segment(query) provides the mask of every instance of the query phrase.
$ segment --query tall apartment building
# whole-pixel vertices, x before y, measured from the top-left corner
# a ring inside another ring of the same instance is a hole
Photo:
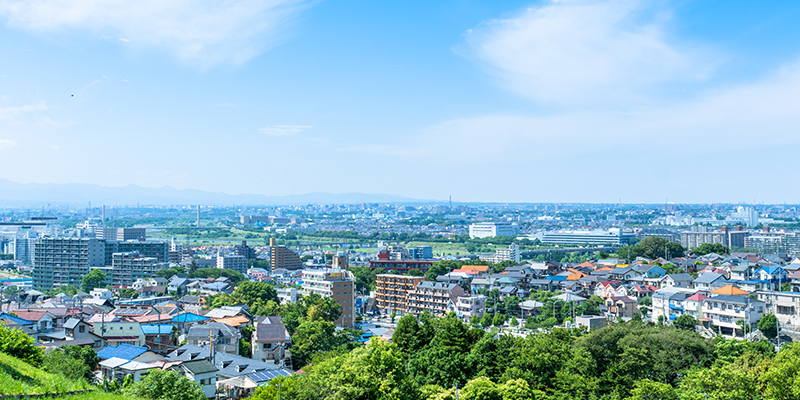
[[[800,251],[800,236],[795,232],[775,232],[763,231],[745,238],[745,247],[749,249],[755,249],[762,253],[788,253]]]
[[[333,268],[343,269],[347,269],[347,268],[349,264],[349,260],[348,256],[344,253],[342,252],[338,252],[334,257],[333,255],[332,264]]]
[[[511,244],[507,248],[501,249],[497,249],[494,258],[494,262],[497,263],[505,261],[512,261],[518,264],[521,260],[519,246],[516,244]]]
[[[413,259],[423,259],[421,260],[429,259],[433,258],[432,246],[418,246],[414,248],[408,250],[410,254]]]
[[[714,231],[710,231],[705,227],[695,227],[690,231],[681,232],[681,244],[684,248],[691,250],[703,244],[721,244],[724,246],[728,246],[728,233],[726,230]]]
[[[541,243],[554,244],[572,244],[579,245],[586,244],[621,245],[629,243],[635,236],[634,231],[617,228],[613,228],[606,230],[567,230],[544,232],[541,238]]]
[[[28,231],[26,232],[20,232],[15,235],[12,246],[13,246],[14,259],[20,261],[24,264],[29,265],[33,263],[34,249],[38,235],[33,231]]]
[[[112,285],[117,286],[122,285],[127,286],[131,286],[136,280],[149,278],[153,277],[157,271],[169,268],[169,264],[164,262],[159,262],[155,257],[143,257],[137,252],[123,252],[112,254]]]
[[[97,239],[103,239],[107,241],[146,240],[146,228],[118,228],[97,226],[95,229],[95,234]]]
[[[34,244],[33,271],[33,288],[41,290],[47,290],[64,285],[80,286],[81,278],[93,268],[99,268],[105,266],[105,244],[103,240],[87,238],[42,238]]]
[[[470,238],[482,238],[500,236],[514,236],[518,233],[516,227],[510,223],[506,222],[482,222],[469,225],[469,232]]]
[[[442,315],[447,314],[450,309],[455,307],[458,297],[466,297],[466,293],[460,286],[450,283],[424,281],[418,284],[412,292],[408,293],[406,302],[407,312],[418,315],[427,310],[434,314]]]
[[[128,241],[124,241],[106,242],[107,252],[111,254],[118,252],[137,252],[144,257],[151,257],[155,258],[160,262],[169,262],[169,253],[170,243],[165,241],[147,241],[132,240]],[[106,265],[112,265],[109,261]]]
[[[413,292],[418,284],[424,281],[425,277],[389,274],[380,274],[376,276],[376,305],[383,312],[388,314],[393,311],[400,314],[406,313],[408,308],[406,304],[408,293]]]
[[[270,248],[270,265],[273,270],[278,268],[291,269],[299,269],[303,268],[303,264],[298,254],[292,250],[284,246],[272,245]]]
[[[245,274],[247,271],[248,264],[248,260],[244,256],[238,255],[218,255],[216,261],[216,268],[221,269],[227,269],[236,271]]]
[[[234,255],[241,256],[248,260],[257,258],[257,254],[254,248],[250,246],[248,246],[246,241],[242,241],[240,245],[235,245],[233,251]]]
[[[355,279],[353,274],[347,270],[329,269],[322,269],[318,270],[303,270],[303,295],[307,295],[311,293],[315,293],[323,297],[329,297],[334,299],[341,307],[342,311],[340,317],[335,322],[336,325],[342,327],[352,327],[354,322],[355,302]]]

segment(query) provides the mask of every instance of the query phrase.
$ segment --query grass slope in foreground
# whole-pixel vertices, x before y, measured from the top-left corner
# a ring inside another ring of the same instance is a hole
[[[17,394],[57,393],[82,390],[92,388],[86,381],[72,381],[61,375],[49,373],[34,367],[27,363],[4,353],[0,353],[0,395]]]

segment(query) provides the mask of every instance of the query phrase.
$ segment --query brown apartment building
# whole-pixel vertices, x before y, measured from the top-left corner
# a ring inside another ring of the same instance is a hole
[[[414,291],[417,285],[425,280],[425,277],[388,274],[380,274],[376,276],[376,299],[377,307],[383,312],[388,314],[394,311],[398,313],[403,314],[407,312],[407,306],[406,304],[407,294]]]
[[[354,323],[355,290],[355,279],[353,274],[347,270],[331,269],[325,269],[315,270],[303,270],[303,296],[313,292],[323,297],[329,297],[334,299],[342,308],[342,312],[340,318],[335,321],[335,325],[342,327],[352,327]]]
[[[406,302],[407,312],[414,314],[420,314],[426,310],[434,314],[442,315],[447,314],[451,309],[451,305],[456,305],[458,297],[466,296],[464,289],[455,284],[449,283],[424,281],[418,284],[412,292],[408,293]]]

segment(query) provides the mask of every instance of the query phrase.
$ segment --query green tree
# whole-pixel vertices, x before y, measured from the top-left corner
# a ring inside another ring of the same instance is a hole
[[[758,321],[757,327],[767,338],[774,339],[778,336],[778,322],[776,316],[773,314],[764,314]]]
[[[87,293],[96,288],[100,288],[105,286],[106,274],[99,269],[96,268],[91,270],[88,274],[82,277],[81,282],[82,287],[83,291]]]
[[[70,357],[65,351],[60,348],[55,348],[43,356],[42,367],[45,371],[62,375],[69,379],[74,381],[85,378],[90,369],[86,366],[82,359]]]
[[[694,330],[698,322],[693,316],[686,314],[677,317],[673,324],[676,328],[688,330]]]
[[[685,249],[679,244],[660,237],[652,236],[643,239],[637,243],[634,247],[637,248],[637,254],[650,259],[654,259],[667,256],[670,257],[678,257],[684,255]]]
[[[678,396],[674,388],[670,385],[646,379],[643,379],[636,382],[633,389],[630,394],[625,400],[655,399],[664,400],[678,400]]]
[[[691,250],[691,252],[696,255],[705,255],[713,253],[724,255],[729,254],[729,248],[719,243],[705,243]]]
[[[153,369],[140,381],[133,384],[124,391],[127,394],[151,400],[207,400],[207,399],[201,388],[197,383],[192,381],[175,371],[169,371],[157,369]]]
[[[279,302],[276,291],[271,284],[264,282],[241,281],[233,293],[233,297],[237,299],[242,303],[248,305],[250,308],[257,300],[266,301],[272,301]]]
[[[497,326],[501,326],[505,323],[506,319],[505,315],[501,314],[495,314],[495,315],[492,320],[492,325]]]
[[[420,335],[420,327],[417,318],[410,314],[405,314],[398,322],[397,327],[392,337],[392,342],[397,345],[398,349],[403,352],[413,352],[419,349],[421,346],[419,335]]]
[[[764,398],[768,400],[791,400],[800,398],[800,346],[796,343],[791,343],[784,346],[777,354],[767,370],[761,375],[761,383],[765,386]]]
[[[35,344],[35,340],[30,336],[18,329],[10,328],[0,325],[0,352],[2,352],[27,362],[35,366],[40,366],[43,359],[43,349]]]
[[[492,320],[493,322],[492,315],[489,313],[484,313],[480,323],[483,328],[487,328],[491,326],[492,326]]]

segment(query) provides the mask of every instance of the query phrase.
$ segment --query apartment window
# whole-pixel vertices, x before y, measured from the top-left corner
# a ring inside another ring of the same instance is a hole
[[[84,333],[85,331],[85,326],[81,325],[80,327],[79,325],[79,331],[80,333]]]

